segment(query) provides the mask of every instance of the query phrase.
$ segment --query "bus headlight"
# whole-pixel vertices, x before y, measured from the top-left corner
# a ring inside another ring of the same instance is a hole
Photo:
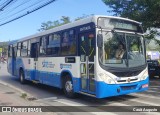
[[[103,73],[99,73],[98,76],[100,76],[100,77],[105,83],[110,84],[115,84],[115,81],[109,76]]]
[[[148,71],[147,68],[141,77],[140,81],[141,80],[145,80],[148,76]]]

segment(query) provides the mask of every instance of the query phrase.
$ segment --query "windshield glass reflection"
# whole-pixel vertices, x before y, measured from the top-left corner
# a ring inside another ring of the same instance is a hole
[[[140,66],[145,64],[145,57],[144,50],[143,37],[139,35],[131,34],[107,32],[102,32],[103,38],[103,46],[104,47],[100,48],[100,61],[103,65],[113,67],[135,67]]]

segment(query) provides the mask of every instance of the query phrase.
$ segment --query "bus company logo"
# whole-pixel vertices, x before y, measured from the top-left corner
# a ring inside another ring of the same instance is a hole
[[[128,77],[127,82],[130,82],[132,80],[129,78]]]
[[[68,69],[72,69],[72,65],[70,64],[60,64],[60,68],[63,69],[63,68]]]
[[[89,26],[84,27],[80,28],[80,32],[83,31],[90,30],[92,28]]]
[[[45,59],[42,63],[42,67],[47,68],[54,68],[55,66],[56,65],[51,62],[45,61]]]
[[[13,107],[14,106],[10,107],[2,107],[2,111],[0,112],[42,112],[42,108],[38,107],[39,106],[35,107],[23,106],[17,106]]]

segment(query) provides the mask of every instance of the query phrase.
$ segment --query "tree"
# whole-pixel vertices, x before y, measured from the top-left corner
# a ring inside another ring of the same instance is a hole
[[[43,22],[41,25],[41,27],[42,28],[38,29],[38,31],[42,31],[57,27],[58,26],[60,26],[71,22],[70,17],[66,16],[62,16],[60,20],[56,20],[52,22],[52,21]],[[86,15],[84,13],[82,17],[78,17],[74,20],[76,21],[90,16],[90,15]],[[92,15],[94,14],[90,14]]]
[[[54,26],[56,27],[60,25],[60,24],[59,20],[57,20],[53,22]]]
[[[94,14],[89,15],[83,14],[83,16],[79,17],[76,18],[75,21],[83,19],[93,15]]]
[[[60,26],[71,22],[69,17],[65,16],[62,16],[61,20],[60,18],[61,22],[58,20],[52,22],[52,21],[43,22],[41,25],[41,27],[42,28],[38,29],[38,31],[42,31],[46,30],[57,27],[58,26]]]
[[[0,42],[0,48],[2,48],[4,50],[2,51],[5,56],[7,53],[8,46],[8,42]],[[1,53],[1,52],[0,51],[0,53]]]
[[[53,22],[51,21],[46,21],[48,22],[44,22],[41,24],[41,28],[38,30],[41,31],[48,30],[49,29],[53,26]]]
[[[66,24],[71,22],[69,17],[67,16],[62,16],[61,20],[62,22],[62,24]]]
[[[160,17],[159,13],[160,9],[160,0],[102,0],[105,4],[111,8],[112,8],[112,10],[108,12],[113,12],[114,14],[114,15],[123,17],[132,19],[143,23],[144,30],[146,31],[146,30],[154,27],[155,28],[160,28]]]

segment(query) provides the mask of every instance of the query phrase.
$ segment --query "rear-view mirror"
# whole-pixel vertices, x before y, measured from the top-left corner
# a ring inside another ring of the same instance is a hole
[[[97,37],[97,45],[98,47],[102,47],[103,45],[103,38],[102,34],[98,34]]]

